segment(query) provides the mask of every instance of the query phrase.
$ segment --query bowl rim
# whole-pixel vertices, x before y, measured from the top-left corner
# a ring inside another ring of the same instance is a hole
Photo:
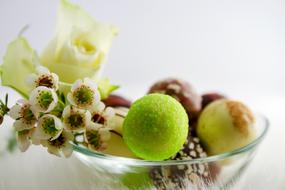
[[[234,150],[219,154],[202,158],[193,159],[177,160],[152,161],[146,160],[139,160],[139,159],[123,157],[106,154],[99,152],[95,152],[90,150],[85,147],[80,146],[73,143],[71,143],[73,146],[73,150],[79,153],[96,158],[109,160],[110,161],[114,161],[120,163],[124,163],[128,165],[147,166],[158,166],[173,165],[194,164],[198,164],[211,162],[220,161],[225,159],[231,157],[244,153],[248,152],[253,149],[257,147],[262,141],[268,132],[270,123],[267,117],[262,114],[256,114],[256,119],[262,120],[263,129],[262,130],[258,137],[256,137],[253,141],[246,145],[240,148]]]

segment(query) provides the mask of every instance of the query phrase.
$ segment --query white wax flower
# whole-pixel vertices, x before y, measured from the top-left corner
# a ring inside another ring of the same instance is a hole
[[[86,127],[90,124],[91,120],[91,115],[89,111],[78,108],[74,107],[76,106],[70,106],[70,105],[66,107],[65,108],[62,115],[64,128],[69,131],[76,132],[80,132],[84,131]]]
[[[37,121],[37,120],[33,112],[32,113],[31,105],[27,100],[21,99],[17,101],[16,105],[13,106],[8,113],[10,117],[14,119],[15,121],[13,125],[14,126],[16,131],[20,131],[33,128],[35,125]]]
[[[49,140],[47,139],[53,140],[57,138],[61,133],[63,129],[63,126],[61,120],[55,116],[54,115],[46,114],[39,119],[36,129],[34,133],[35,138],[38,139]]]
[[[30,93],[29,101],[32,106],[31,107],[31,108],[35,114],[36,113],[42,112],[47,113],[53,110],[57,104],[58,100],[58,99],[57,95],[53,89],[48,88],[44,86],[40,86],[36,88]]]
[[[58,84],[59,80],[58,76],[54,73],[52,73],[45,67],[41,66],[37,66],[36,70],[36,74],[34,73],[28,76],[27,81],[27,83],[31,88],[32,89],[36,88],[40,86],[45,86],[45,87],[54,89],[55,91],[58,90]]]
[[[85,80],[77,80],[72,86],[71,91],[67,96],[68,101],[73,105],[75,105],[80,108],[87,109],[95,106],[100,100],[100,94],[98,90],[97,86],[94,82],[87,78],[83,79]]]
[[[110,107],[106,107],[104,103],[103,102],[99,102],[96,106],[94,106],[91,108],[89,110],[91,114],[91,119],[93,123],[96,123],[102,125],[104,127],[112,129],[113,127],[113,119],[115,115],[115,113],[114,109]]]
[[[44,147],[47,147],[47,151],[50,153],[60,157],[62,152],[65,157],[70,157],[72,153],[73,149],[73,147],[71,143],[69,142],[71,141],[75,138],[74,137],[71,132],[64,130],[63,130],[61,134],[55,139],[51,140],[42,140],[41,143]]]
[[[89,149],[95,151],[102,151],[106,149],[108,144],[109,139],[110,141],[111,135],[109,129],[107,128],[102,127],[102,125],[94,123],[91,123],[86,129],[84,133],[84,137],[85,141],[87,144]]]
[[[30,138],[31,138],[33,130],[21,130],[23,131],[18,131],[17,134],[17,138],[16,136],[17,142],[18,148],[19,148],[21,152],[25,152],[29,147],[31,144]]]

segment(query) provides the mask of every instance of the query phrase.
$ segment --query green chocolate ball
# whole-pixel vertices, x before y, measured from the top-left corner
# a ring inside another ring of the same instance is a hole
[[[204,147],[209,155],[214,155],[223,153],[237,149],[242,147],[246,145],[252,141],[255,137],[256,133],[255,132],[254,120],[255,122],[254,116],[250,109],[240,102],[231,100],[224,99],[222,100],[218,100],[209,104],[202,112],[199,118],[197,128],[197,134],[201,141]]]
[[[186,140],[188,133],[188,117],[182,105],[173,98],[167,95],[159,94],[151,94],[143,97],[136,101],[131,107],[123,123],[123,139],[131,151],[137,156],[143,159],[150,160],[162,160],[167,159],[176,154],[183,146]]]

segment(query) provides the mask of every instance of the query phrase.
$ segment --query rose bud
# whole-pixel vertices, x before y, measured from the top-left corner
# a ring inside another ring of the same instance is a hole
[[[202,97],[202,109],[203,109],[209,104],[212,102],[217,100],[226,98],[225,96],[218,93],[205,93],[207,94],[203,94]]]
[[[106,106],[115,107],[125,107],[129,108],[131,105],[131,101],[121,96],[117,95],[111,95],[113,94],[109,95],[107,99],[103,100],[103,102],[104,102]]]
[[[169,78],[157,82],[153,85],[151,87],[148,93],[160,93],[169,95],[173,97],[181,103],[185,109],[189,116],[190,120],[197,117],[201,109],[201,101],[202,101],[201,97],[188,82],[173,78]]]

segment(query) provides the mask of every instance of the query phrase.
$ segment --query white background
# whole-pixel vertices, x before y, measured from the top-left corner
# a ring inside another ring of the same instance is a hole
[[[200,93],[207,91],[219,91],[247,103],[255,110],[265,113],[271,121],[271,130],[256,159],[253,163],[244,182],[241,186],[245,189],[285,189],[284,158],[284,131],[285,80],[285,1],[269,0],[212,1],[208,0],[202,1],[139,0],[135,1],[127,0],[79,0],[74,2],[78,3],[99,20],[114,24],[120,28],[120,35],[115,39],[105,67],[105,75],[110,77],[112,81],[122,86],[120,92],[133,99],[142,96],[153,82],[164,77],[173,76],[185,79],[192,83]],[[0,189],[19,189],[19,184],[27,184],[30,178],[30,184],[24,187],[37,190],[41,186],[51,186],[55,189],[86,189],[92,185],[87,176],[84,182],[76,181],[76,172],[82,172],[72,160],[64,161],[50,156],[36,148],[23,155],[9,156],[0,161]],[[57,0],[0,0],[0,56],[4,56],[6,45],[15,38],[22,27],[29,23],[30,28],[25,34],[32,46],[40,52],[53,36],[55,28]],[[0,94],[2,98],[7,89],[0,87]],[[68,184],[65,180],[69,178],[74,179]],[[57,183],[50,184],[51,180]],[[39,181],[35,180],[37,175]]]

